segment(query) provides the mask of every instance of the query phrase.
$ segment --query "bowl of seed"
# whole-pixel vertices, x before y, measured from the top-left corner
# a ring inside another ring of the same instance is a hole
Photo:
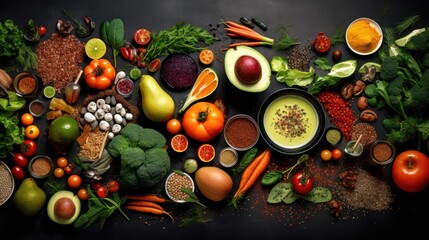
[[[193,180],[190,175],[184,172],[180,171],[173,171],[167,178],[165,182],[165,191],[168,197],[175,202],[180,203],[184,203],[189,196],[187,192],[182,190],[185,189],[183,188],[190,190],[188,191],[194,192],[195,190],[195,185]]]
[[[4,162],[0,160],[0,206],[1,206],[7,202],[13,194],[15,185],[14,179],[12,173],[10,169]]]

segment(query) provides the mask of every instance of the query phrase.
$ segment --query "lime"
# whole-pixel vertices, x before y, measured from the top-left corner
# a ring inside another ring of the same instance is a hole
[[[49,141],[55,145],[65,145],[71,143],[76,140],[79,135],[80,135],[80,131],[78,123],[73,117],[64,115],[52,121],[49,127],[48,137]]]
[[[136,80],[140,78],[142,74],[140,70],[141,69],[136,68],[132,68],[130,71],[130,75],[131,79]]]
[[[340,62],[332,66],[331,70],[327,75],[335,77],[344,78],[351,76],[356,70],[357,66],[357,60],[345,60],[347,61]]]
[[[105,55],[106,51],[106,45],[103,40],[102,40],[99,38],[90,38],[85,45],[85,52],[87,56],[91,59],[99,59],[103,57]]]
[[[375,67],[376,71],[376,72],[380,72],[381,68],[381,65],[379,63],[371,62],[367,62],[361,66],[358,71],[358,73],[365,73],[366,69],[367,68],[371,66],[372,64]]]
[[[183,164],[183,168],[186,173],[191,174],[195,172],[198,168],[198,163],[196,159],[188,158],[190,159],[185,160]]]
[[[416,29],[411,32],[405,36],[399,39],[395,40],[395,42],[398,46],[403,47],[407,44],[407,43],[412,37],[417,35],[427,30],[425,29],[427,28],[419,28],[421,29]]]
[[[50,98],[54,97],[56,92],[55,93],[55,88],[51,86],[45,86],[43,92],[43,93],[46,98]]]

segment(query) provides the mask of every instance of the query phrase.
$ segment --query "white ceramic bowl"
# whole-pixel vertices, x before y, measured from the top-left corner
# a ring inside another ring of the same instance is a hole
[[[355,53],[359,55],[369,55],[374,53],[381,47],[383,40],[383,35],[382,30],[378,23],[372,19],[364,17],[356,19],[352,22],[351,22],[346,31],[345,36],[346,42],[349,48]],[[370,26],[374,28],[380,35],[380,38],[375,48],[370,51],[366,52],[360,51],[356,49],[353,48],[349,42],[348,35],[350,29],[352,25],[360,21],[368,21]]]

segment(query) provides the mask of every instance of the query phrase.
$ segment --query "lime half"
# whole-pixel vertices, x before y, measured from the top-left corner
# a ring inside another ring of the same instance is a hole
[[[106,45],[103,40],[102,40],[99,38],[92,38],[88,40],[85,45],[85,52],[87,56],[91,59],[99,59],[103,57],[105,55],[106,51]]]
[[[43,92],[43,93],[46,98],[52,98],[54,97],[56,92],[54,87],[50,86],[45,86]]]
[[[140,78],[142,74],[140,70],[141,69],[136,68],[132,68],[130,71],[130,75],[131,79],[136,80]]]
[[[407,43],[412,37],[417,35],[427,30],[425,29],[427,28],[419,28],[421,29],[416,29],[411,32],[405,36],[401,38],[396,40],[395,42],[398,46],[403,47],[407,44]]]
[[[356,70],[357,66],[357,60],[345,60],[347,61],[340,62],[332,66],[331,70],[327,75],[335,77],[344,78],[351,76]]]

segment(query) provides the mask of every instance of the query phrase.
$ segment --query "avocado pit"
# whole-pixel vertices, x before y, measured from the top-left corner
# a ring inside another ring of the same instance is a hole
[[[258,82],[261,78],[262,74],[262,70],[261,65],[257,59],[251,56],[247,55],[243,55],[239,57],[235,63],[234,67],[235,73],[239,81],[245,84],[254,84]]]
[[[74,203],[71,199],[66,197],[62,197],[55,202],[54,208],[54,212],[57,217],[63,219],[69,219],[73,217],[76,211],[76,207]]]

